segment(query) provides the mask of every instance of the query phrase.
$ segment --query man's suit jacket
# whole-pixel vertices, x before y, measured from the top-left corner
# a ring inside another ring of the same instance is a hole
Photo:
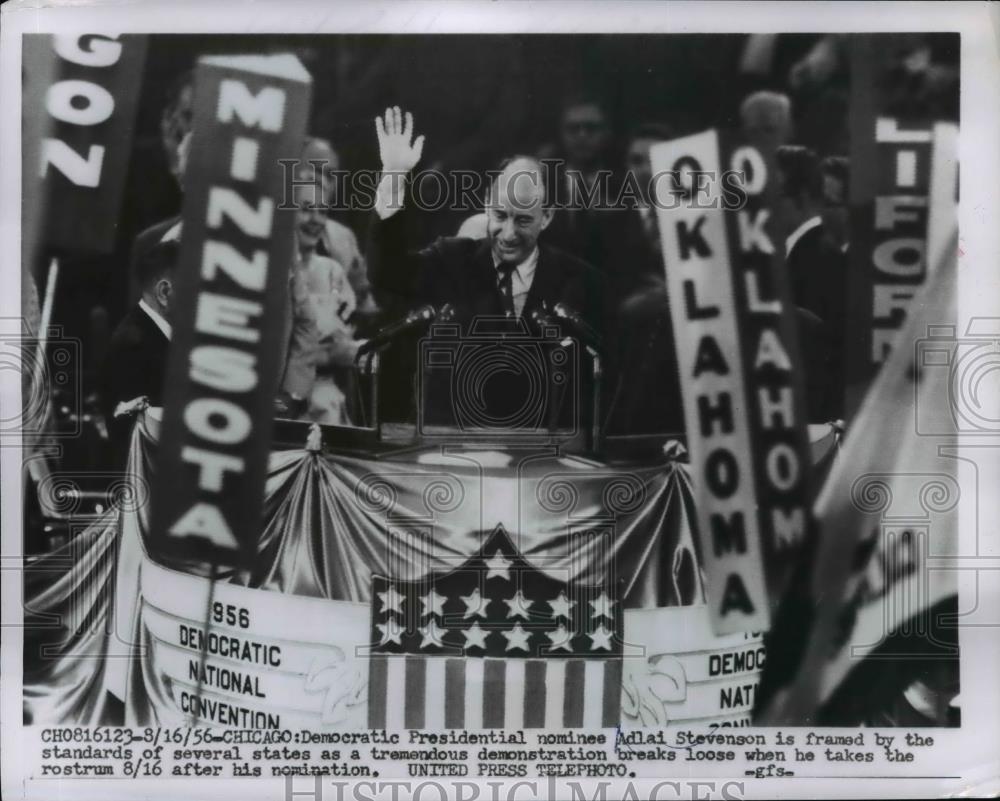
[[[679,370],[662,254],[655,238],[648,233],[638,209],[620,209],[605,213],[616,222],[614,258],[609,264],[614,278],[614,289],[609,289],[609,329],[613,332],[609,337],[614,347],[609,354],[607,372],[610,380],[609,395],[613,400],[608,410],[607,433],[611,435],[653,433],[684,433],[685,427]]]
[[[396,315],[428,303],[438,308],[449,303],[455,307],[460,319],[470,319],[477,315],[503,315],[503,300],[498,285],[497,270],[493,263],[489,239],[481,240],[454,237],[440,238],[429,246],[416,251],[408,251],[405,242],[404,213],[398,212],[387,220],[374,220],[370,234],[368,259],[370,280],[381,306]],[[599,327],[600,319],[598,312],[601,296],[598,274],[590,265],[562,251],[540,243],[537,268],[521,314],[526,318],[544,302],[551,306],[561,302],[578,312],[593,326]]]
[[[318,334],[308,306],[307,290],[297,276],[291,276],[289,282],[288,293],[283,313],[282,343],[282,355],[279,367],[279,390],[301,397],[307,397],[315,380],[314,352],[318,344]],[[181,221],[181,216],[173,216],[149,226],[137,235],[132,247],[130,272],[131,302],[137,303],[142,291],[137,269],[141,261],[162,239],[167,232]],[[149,320],[140,309],[136,308],[134,312]]]
[[[807,405],[810,421],[819,422],[843,417],[844,375],[847,297],[847,265],[845,255],[828,239],[824,226],[820,225],[805,232],[785,258],[794,304],[809,314],[799,314],[801,349],[805,368]]]
[[[385,221],[374,219],[369,236],[368,261],[370,280],[378,302],[390,321],[423,304],[430,304],[439,310],[445,304],[453,304],[456,319],[467,333],[476,317],[503,315],[503,300],[491,254],[490,241],[453,237],[438,239],[428,247],[415,251],[406,249],[404,214],[400,212]],[[530,321],[532,312],[541,309],[543,302],[551,306],[562,302],[579,314],[599,332],[601,318],[599,312],[601,295],[597,273],[586,263],[555,248],[540,245],[537,267],[521,313],[522,320]],[[415,375],[416,339],[411,337],[390,349],[385,365],[385,413],[388,418],[410,418],[414,413],[412,380]],[[498,409],[510,409],[518,404],[512,388],[506,397],[490,394]],[[529,321],[528,329],[536,333]]]
[[[132,423],[130,418],[115,419],[113,414],[117,404],[143,396],[148,397],[151,406],[163,406],[164,380],[167,363],[169,340],[140,306],[135,306],[118,325],[111,338],[102,378],[104,412],[118,466],[123,467],[128,438]]]

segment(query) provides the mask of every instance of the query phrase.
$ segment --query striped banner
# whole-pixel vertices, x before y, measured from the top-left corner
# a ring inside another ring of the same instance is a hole
[[[561,659],[510,659],[453,657],[391,656],[378,655],[371,658],[369,682],[369,725],[375,728],[466,729],[493,728],[606,728],[618,725],[621,682],[621,662],[617,660]]]
[[[598,586],[564,583],[545,575],[525,561],[501,526],[485,541],[481,552],[456,569],[410,582],[374,577],[372,597],[372,653],[369,658],[369,726],[376,728],[537,728],[610,727],[619,725],[623,613],[610,585]]]

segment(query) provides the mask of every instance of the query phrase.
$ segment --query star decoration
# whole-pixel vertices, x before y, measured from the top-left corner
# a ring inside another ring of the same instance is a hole
[[[402,614],[401,604],[406,597],[397,592],[395,588],[390,585],[387,591],[377,593],[382,605],[382,613],[385,614],[394,611]]]
[[[477,620],[468,628],[462,631],[467,641],[463,648],[468,649],[473,647],[477,647],[485,650],[485,640],[489,633],[480,627]]]
[[[563,648],[568,651],[572,651],[571,644],[572,635],[561,622],[555,631],[546,632],[552,644],[551,649],[553,651]]]
[[[507,639],[508,643],[506,647],[507,651],[514,649],[520,649],[527,652],[530,633],[522,628],[520,623],[516,623],[510,631],[501,631],[502,635]]]
[[[611,609],[616,602],[608,597],[606,593],[602,590],[601,594],[595,599],[590,601],[590,604],[593,609],[592,618],[605,617],[613,621],[613,616]]]
[[[509,581],[510,579],[509,571],[510,567],[513,563],[504,557],[499,548],[485,563],[488,569],[486,580],[496,577]]]
[[[400,638],[405,630],[402,624],[393,616],[389,616],[385,624],[377,624],[377,628],[382,632],[382,638],[379,644],[384,645],[391,641],[401,646]]]
[[[423,648],[433,645],[444,646],[443,636],[448,630],[439,628],[433,615],[426,625],[418,629],[423,636],[420,647]]]
[[[461,599],[466,606],[466,610],[463,614],[463,618],[475,617],[476,616],[485,617],[484,609],[486,604],[478,588],[475,588],[469,596],[461,596]]]
[[[553,611],[552,615],[554,619],[561,617],[570,618],[570,610],[575,605],[575,601],[569,601],[564,592],[560,592],[558,597],[548,602]]]
[[[507,618],[520,617],[527,620],[530,616],[529,608],[533,602],[529,599],[525,598],[521,590],[517,590],[513,598],[504,600],[504,603],[508,605],[509,609],[507,614]]]
[[[605,649],[610,651],[611,647],[610,642],[613,632],[607,629],[602,622],[596,630],[587,635],[592,641],[591,650]]]
[[[445,596],[441,595],[431,588],[429,592],[420,598],[423,605],[423,616],[436,614],[443,617],[443,606],[446,600]]]

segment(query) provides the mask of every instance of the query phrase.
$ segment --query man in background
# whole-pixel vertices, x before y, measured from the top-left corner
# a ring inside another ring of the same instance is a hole
[[[168,89],[166,101],[160,116],[160,139],[169,170],[182,195],[184,190],[184,174],[187,162],[187,155],[193,118],[193,74],[188,71],[181,74]],[[137,302],[143,290],[139,264],[148,252],[160,242],[166,233],[180,221],[179,213],[152,224],[137,235],[131,249],[130,266],[130,303]]]
[[[809,314],[800,316],[801,339],[807,386],[807,407],[811,422],[824,422],[842,417],[843,377],[843,357],[845,334],[847,264],[843,253],[834,243],[824,224],[822,213],[824,208],[823,177],[819,158],[810,148],[789,145],[778,148],[776,155],[778,187],[775,214],[785,234],[785,258],[793,302]]]
[[[179,244],[174,238],[156,244],[143,254],[137,266],[137,274],[141,295],[136,305],[131,309],[112,334],[104,368],[102,400],[116,466],[124,467],[133,416],[129,411],[136,399],[145,398],[149,406],[163,406],[164,378],[172,330],[170,320],[174,296],[174,279]]]
[[[778,92],[763,90],[747,95],[740,107],[740,119],[742,134],[748,142],[759,150],[768,159],[773,157],[778,148],[790,142],[793,134],[793,123],[791,102],[788,96]]]
[[[579,93],[569,96],[563,104],[559,125],[558,144],[553,148],[543,148],[539,155],[545,160],[553,159],[555,169],[550,168],[547,177],[552,202],[558,208],[546,237],[553,245],[589,263],[606,275],[610,270],[609,253],[613,249],[614,221],[606,215],[617,197],[616,171],[610,154],[612,131],[609,116],[602,101],[593,94]]]
[[[293,281],[304,283],[310,316],[315,323],[318,346],[315,381],[308,395],[307,415],[310,420],[326,424],[345,424],[349,422],[348,395],[352,388],[350,384],[351,369],[361,341],[355,337],[355,327],[350,321],[356,309],[357,301],[346,270],[339,261],[319,252],[319,246],[328,222],[323,205],[311,202],[306,196],[297,201],[296,249]]]
[[[849,222],[848,199],[850,166],[848,158],[840,156],[827,156],[822,162],[824,208],[822,214],[823,222],[833,244],[846,254],[849,247],[850,226]]]
[[[351,313],[367,320],[378,311],[368,281],[365,260],[352,229],[332,216],[324,215],[323,229],[316,245],[316,252],[329,257],[342,265],[352,288],[356,303]],[[340,201],[336,176],[341,164],[339,155],[328,140],[317,137],[308,137],[303,148],[303,153],[295,172],[296,182],[300,184],[305,181],[319,183],[322,205],[328,209],[337,208]]]
[[[684,433],[683,408],[656,207],[650,194],[653,174],[649,151],[655,143],[676,138],[675,132],[667,125],[649,122],[634,129],[626,145],[624,186],[635,192],[624,206],[613,213],[619,218],[619,234],[614,243],[614,257],[608,280],[614,289],[608,292],[616,300],[609,324],[614,326],[614,333],[609,339],[609,375],[611,379],[607,425],[607,434]]]

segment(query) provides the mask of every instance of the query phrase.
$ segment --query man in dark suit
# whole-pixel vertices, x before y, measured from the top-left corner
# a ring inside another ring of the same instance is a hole
[[[811,422],[822,422],[843,416],[844,372],[844,344],[846,335],[847,265],[845,256],[833,241],[823,222],[823,179],[820,160],[811,149],[799,146],[781,146],[776,153],[778,180],[777,215],[786,234],[785,257],[794,304],[810,314],[800,316],[800,320],[809,317],[809,324],[800,325],[801,347],[806,376],[807,411]]]
[[[487,239],[439,238],[429,246],[411,253],[406,250],[401,219],[406,200],[407,175],[418,164],[423,148],[423,135],[412,140],[413,122],[409,112],[404,116],[397,106],[376,120],[383,176],[378,187],[375,219],[370,237],[368,262],[371,283],[381,306],[395,315],[428,303],[438,309],[450,303],[465,332],[476,318],[505,316],[515,325],[532,320],[532,315],[561,303],[583,316],[591,326],[598,327],[600,296],[597,274],[588,264],[559,250],[539,243],[539,237],[552,221],[553,211],[547,199],[544,170],[535,158],[521,156],[506,160],[491,185],[487,205]]]
[[[615,260],[613,272],[617,290],[608,292],[615,304],[610,317],[616,332],[613,338],[615,351],[609,371],[614,377],[607,423],[607,434],[683,433],[685,428],[680,383],[656,209],[651,196],[653,174],[649,153],[655,143],[676,138],[675,132],[666,125],[651,123],[638,126],[632,131],[625,151],[626,184],[632,191],[619,209],[605,214],[617,217],[613,245]]]
[[[509,315],[528,317],[532,311],[561,302],[582,314],[590,315],[599,301],[596,273],[588,264],[562,251],[539,243],[539,236],[552,222],[553,210],[547,203],[544,169],[533,157],[519,156],[506,160],[491,186],[487,206],[487,238],[482,240],[446,236],[415,252],[406,252],[401,226],[408,174],[419,160],[423,145],[422,135],[412,142],[412,116],[407,113],[405,127],[398,107],[377,120],[383,177],[378,189],[375,220],[370,241],[370,277],[375,290],[382,295],[390,308],[406,309],[426,303],[439,306],[450,302],[461,315]]]
[[[174,292],[173,277],[177,259],[178,243],[175,238],[156,243],[147,250],[137,266],[142,293],[138,302],[120,323],[111,337],[103,379],[103,405],[117,465],[124,465],[132,419],[130,415],[115,417],[116,410],[121,411],[132,401],[145,396],[151,406],[161,406],[163,402],[163,387],[171,330],[169,319]]]
[[[161,241],[168,232],[175,228],[181,220],[180,215],[175,215],[157,222],[144,229],[135,237],[130,253],[129,272],[130,282],[130,303],[137,303],[141,297],[144,289],[141,265],[149,254]]]

